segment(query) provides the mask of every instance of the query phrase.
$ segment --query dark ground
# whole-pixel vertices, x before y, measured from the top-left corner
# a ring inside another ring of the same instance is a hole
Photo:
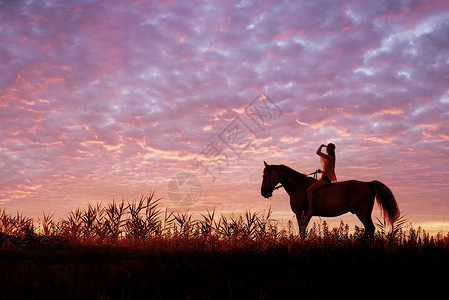
[[[0,249],[0,299],[288,299],[320,299],[327,298],[342,299],[384,298],[388,299],[425,296],[427,300],[433,296],[440,298],[449,292],[449,250],[447,246],[434,245],[387,250],[368,244],[361,244],[354,247],[299,247],[295,249],[278,245],[268,250],[244,249],[225,251],[178,251],[144,250],[114,247],[70,247],[62,249]]]

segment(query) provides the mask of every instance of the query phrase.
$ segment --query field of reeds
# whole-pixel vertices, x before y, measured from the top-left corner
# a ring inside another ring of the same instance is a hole
[[[447,283],[449,279],[449,233],[431,236],[422,229],[407,225],[407,220],[403,217],[391,228],[378,219],[375,238],[363,240],[363,229],[356,226],[352,231],[346,223],[331,229],[326,222],[310,224],[305,237],[298,237],[296,223],[281,224],[271,218],[271,212],[263,213],[247,211],[241,215],[223,215],[213,210],[195,217],[189,212],[169,212],[162,208],[154,193],[131,201],[116,201],[105,205],[97,204],[71,211],[66,219],[55,221],[53,216],[45,214],[37,221],[17,213],[13,214],[0,209],[0,299],[278,299],[293,298],[316,299],[328,297],[359,299],[368,297],[397,298],[447,294]]]

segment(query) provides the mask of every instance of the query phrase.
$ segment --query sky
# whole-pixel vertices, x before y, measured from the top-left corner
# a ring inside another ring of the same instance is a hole
[[[194,213],[215,209],[217,213],[267,212],[271,205],[274,218],[293,219],[286,192],[280,188],[268,201],[260,195],[264,159],[270,164],[285,164],[302,173],[310,173],[321,166],[315,152],[322,143],[334,142],[336,146],[336,172],[339,180],[382,181],[392,190],[402,212],[410,222],[431,232],[449,232],[449,2],[440,0],[362,1],[147,1],[143,0],[113,1],[0,0],[0,204],[0,208],[38,218],[45,211],[63,219],[70,210],[92,203],[137,199],[154,191],[163,208]],[[354,215],[321,220],[361,225]],[[372,217],[381,217],[376,206]]]

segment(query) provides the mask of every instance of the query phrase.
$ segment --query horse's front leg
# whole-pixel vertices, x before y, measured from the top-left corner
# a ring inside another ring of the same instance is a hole
[[[304,211],[297,211],[295,213],[297,220],[299,228],[299,233],[301,238],[305,238],[306,236],[306,229],[310,221],[311,217],[312,216],[306,216],[306,212]]]

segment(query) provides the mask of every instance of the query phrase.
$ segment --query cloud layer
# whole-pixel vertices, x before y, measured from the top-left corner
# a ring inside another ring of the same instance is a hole
[[[332,141],[337,145],[337,173],[340,179],[382,180],[393,189],[402,208],[414,218],[422,222],[441,221],[448,215],[449,137],[449,8],[446,1],[374,1],[167,1],[155,3],[151,1],[0,1],[0,67],[2,75],[0,82],[0,200],[7,208],[39,214],[41,210],[65,212],[88,201],[108,201],[114,198],[133,198],[154,189],[171,205],[165,193],[169,179],[181,172],[192,172],[201,179],[203,192],[196,209],[215,207],[231,210],[266,207],[270,204],[259,196],[263,159],[276,164],[284,163],[305,173],[317,169],[319,160],[313,155],[320,144]],[[223,132],[237,117],[253,131],[255,140],[237,157],[221,138]],[[262,91],[283,111],[262,129],[245,114],[245,109]],[[211,142],[225,154],[213,180],[200,165]],[[289,213],[285,195],[272,199],[275,209]]]

